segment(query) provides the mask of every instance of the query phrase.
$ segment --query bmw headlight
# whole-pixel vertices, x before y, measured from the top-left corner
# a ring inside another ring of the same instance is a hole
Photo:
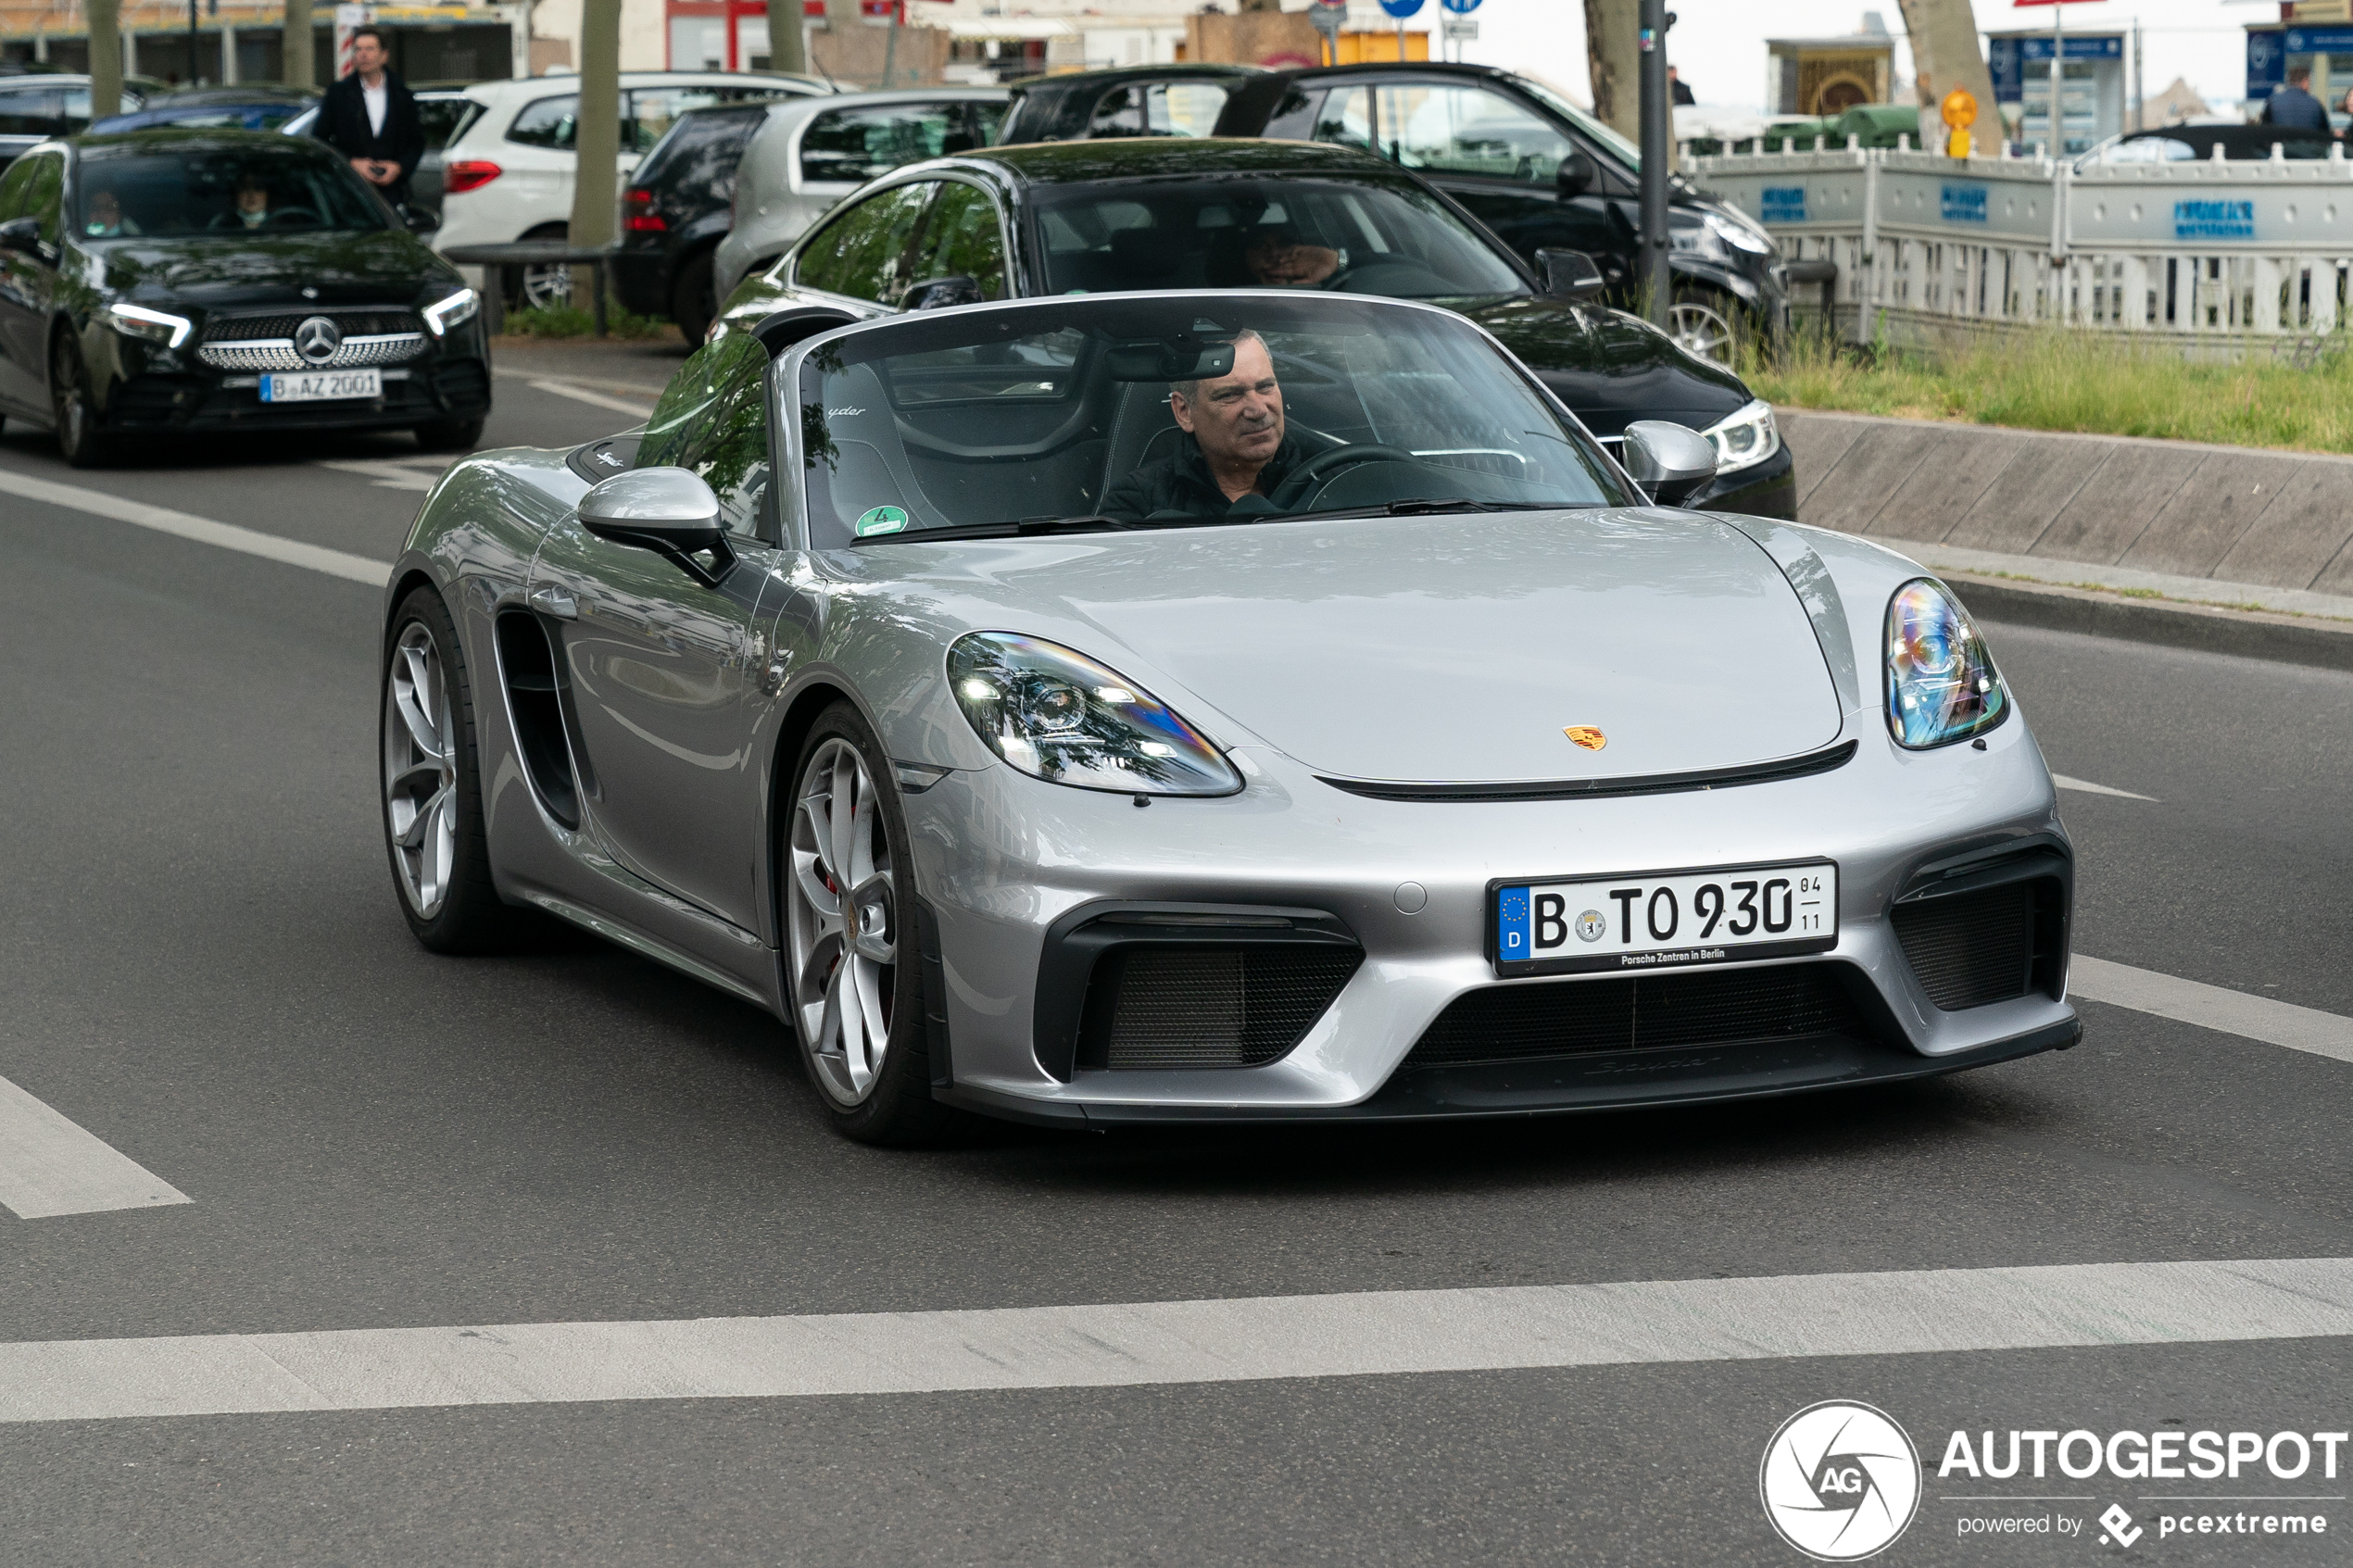
[[[449,330],[472,319],[479,309],[479,296],[472,288],[463,288],[425,307],[422,313],[430,330],[436,338],[445,337]]]
[[[1755,467],[1780,451],[1781,442],[1771,407],[1761,399],[1749,403],[1722,420],[1701,433],[1717,453],[1718,475]]]
[[[1005,633],[975,633],[959,639],[948,652],[947,671],[955,698],[975,730],[998,756],[1016,769],[1038,778],[1082,788],[1147,795],[1213,796],[1235,793],[1242,787],[1239,775],[1209,740],[1166,706],[1106,667],[1053,642]]]
[[[98,314],[112,329],[131,336],[159,343],[176,348],[187,341],[193,331],[193,323],[184,317],[128,303],[111,302],[102,307]]]
[[[1988,651],[1964,610],[1943,586],[1928,579],[1914,579],[1896,590],[1889,606],[1886,639],[1886,714],[1893,737],[1905,748],[1927,749],[1966,738],[1997,725],[2008,711],[2007,694]]]

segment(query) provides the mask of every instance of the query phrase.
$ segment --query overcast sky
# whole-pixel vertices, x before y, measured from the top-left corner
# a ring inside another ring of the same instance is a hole
[[[1667,0],[1680,19],[1669,39],[1670,59],[1704,104],[1765,108],[1768,36],[1822,36],[1855,31],[1865,9],[1879,9],[1890,32],[1900,33],[1903,17],[1894,0],[1873,6],[1869,0]],[[2277,18],[2273,5],[2226,4],[2224,0],[2095,0],[2067,6],[2067,25],[2099,31],[2123,31],[2138,20],[2145,28],[2145,88],[2153,97],[2179,75],[2208,98],[2236,100],[2244,94],[2243,23]],[[1541,75],[1590,102],[1581,0],[1483,0],[1475,13],[1482,36],[1466,49],[1466,58]],[[2047,5],[2016,9],[2005,0],[1974,0],[1979,28],[2047,27],[2051,13]],[[1908,78],[1911,65],[1899,39],[1897,69]]]

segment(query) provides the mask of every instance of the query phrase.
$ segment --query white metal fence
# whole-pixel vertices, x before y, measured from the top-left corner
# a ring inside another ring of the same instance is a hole
[[[1955,326],[2060,324],[2178,340],[2192,351],[2290,345],[2334,331],[2345,320],[2348,270],[2353,270],[2353,166],[2334,148],[2329,159],[2097,165],[2081,171],[2051,159],[1954,159],[1925,152],[1857,150],[1705,157],[1690,160],[1692,178],[1755,216],[1778,238],[1786,259],[1827,258],[1836,262],[1838,325],[1859,339],[1933,337]]]

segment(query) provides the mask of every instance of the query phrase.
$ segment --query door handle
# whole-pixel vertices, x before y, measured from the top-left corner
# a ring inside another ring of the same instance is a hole
[[[553,619],[571,621],[578,617],[578,604],[571,594],[553,586],[544,586],[531,592],[527,600],[534,609]]]

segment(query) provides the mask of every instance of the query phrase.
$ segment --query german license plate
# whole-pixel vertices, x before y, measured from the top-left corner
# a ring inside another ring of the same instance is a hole
[[[1502,975],[1603,971],[1639,972],[1827,950],[1837,941],[1837,867],[1826,859],[1711,870],[1635,874],[1609,878],[1496,884],[1492,889],[1493,962]]]
[[[260,400],[275,404],[381,397],[382,394],[381,370],[374,368],[342,371],[270,373],[259,379]]]

